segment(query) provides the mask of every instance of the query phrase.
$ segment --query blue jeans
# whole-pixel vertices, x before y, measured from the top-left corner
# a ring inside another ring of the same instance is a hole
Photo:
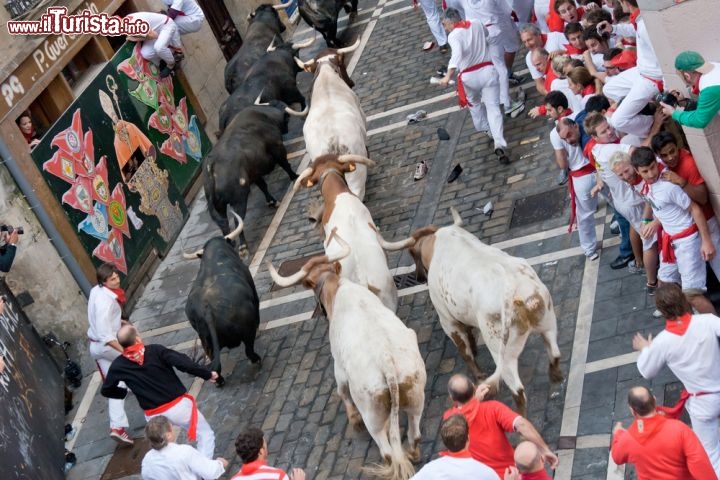
[[[619,247],[619,255],[624,258],[633,255],[630,239],[630,229],[631,227],[628,221],[622,216],[616,212],[614,213],[613,220],[617,221],[620,229],[621,241]]]

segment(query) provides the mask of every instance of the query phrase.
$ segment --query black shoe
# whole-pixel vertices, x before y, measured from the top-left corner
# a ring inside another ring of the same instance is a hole
[[[160,67],[159,75],[161,79],[169,76],[173,73],[173,69],[169,67],[165,64],[161,69]]]
[[[568,182],[569,174],[568,170],[566,169],[562,169],[558,174],[556,178],[556,183],[559,185],[564,185]]]
[[[444,66],[439,67],[437,71],[436,72],[436,76],[443,78],[447,73],[447,66],[443,65]]]
[[[447,179],[447,183],[451,183],[455,181],[460,175],[462,173],[463,169],[460,164],[457,164],[453,169]]]
[[[448,53],[449,49],[449,48],[448,44],[444,44],[439,47],[439,51],[441,54],[445,54]]]
[[[630,261],[634,260],[634,255],[630,254],[632,255],[630,255],[626,257],[618,256],[610,265],[611,269],[616,269],[614,270],[625,268],[630,262]]]
[[[506,154],[504,149],[500,148],[496,148],[494,152],[498,159],[501,164],[506,165],[510,164],[510,160],[508,156]]]
[[[439,140],[444,141],[445,141],[450,139],[450,135],[448,133],[444,128],[440,127],[437,129],[437,133]]]

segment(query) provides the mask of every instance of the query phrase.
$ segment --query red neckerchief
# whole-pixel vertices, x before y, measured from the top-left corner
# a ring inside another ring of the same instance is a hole
[[[126,298],[124,289],[120,288],[114,289],[109,287],[105,287],[107,288],[115,294],[117,298],[116,299],[118,303],[123,307],[126,302]]]
[[[448,450],[442,451],[439,452],[439,455],[444,457],[461,458],[472,458],[472,457],[468,449],[463,449],[463,450],[456,452],[452,452]]]
[[[639,11],[641,10],[637,9],[631,14],[629,20],[637,32],[637,25],[636,21],[641,12]]]
[[[642,182],[642,178],[638,175],[636,174],[634,178],[635,179],[630,182],[630,185],[635,186],[641,183]]]
[[[646,182],[645,181],[640,191],[641,196],[647,196],[650,190],[650,186],[651,185]],[[658,163],[658,179],[660,178],[660,174],[662,173],[664,169],[664,165],[660,163]]]
[[[681,316],[676,318],[670,319],[666,319],[665,330],[676,335],[680,336],[684,335],[688,328],[690,324],[692,317],[691,313],[686,313]]]
[[[587,86],[582,90],[581,94],[582,96],[593,95],[596,93],[596,89],[594,83]]]
[[[453,27],[455,28],[466,29],[470,27],[471,26],[471,22],[467,20],[461,20],[461,21],[454,23]]]
[[[568,43],[565,47],[565,53],[568,55],[578,55],[582,54],[586,50],[580,49]]]
[[[595,165],[596,162],[592,153],[594,146],[598,143],[595,139],[591,137],[588,141],[583,149],[583,155],[589,160],[591,164]]]
[[[698,77],[698,78],[692,87],[691,92],[691,93],[695,95],[699,95],[700,93],[699,82],[701,77]]]
[[[145,347],[143,343],[139,342],[134,345],[124,348],[122,355],[129,360],[140,365],[143,365],[144,359]]]
[[[251,475],[256,471],[262,466],[266,465],[266,461],[259,459],[255,460],[255,461],[243,464],[241,468],[241,473],[244,475]]]

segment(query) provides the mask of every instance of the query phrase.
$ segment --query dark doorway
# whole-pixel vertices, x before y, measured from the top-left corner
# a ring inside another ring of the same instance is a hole
[[[213,0],[198,0],[199,7],[201,7],[226,60],[230,60],[242,45],[242,39],[223,1]]]

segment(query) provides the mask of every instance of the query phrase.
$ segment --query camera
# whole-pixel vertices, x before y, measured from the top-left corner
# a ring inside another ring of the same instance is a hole
[[[672,107],[677,107],[679,102],[676,96],[669,92],[661,92],[656,95],[655,100],[657,102],[661,102],[666,104]]]
[[[0,225],[0,232],[8,232],[8,234],[12,233],[14,231],[18,231],[16,232],[20,235],[24,234],[24,230],[23,226],[15,227],[8,225]]]

